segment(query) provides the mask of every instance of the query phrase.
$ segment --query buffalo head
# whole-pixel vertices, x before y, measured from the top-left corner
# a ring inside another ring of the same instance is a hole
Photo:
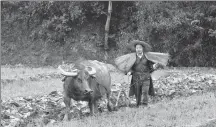
[[[80,94],[89,94],[93,92],[90,87],[89,80],[90,76],[95,76],[96,72],[96,69],[92,67],[88,66],[83,66],[77,69],[75,69],[71,72],[67,72],[62,69],[60,65],[58,68],[61,72],[61,74],[67,77],[73,77],[73,82],[69,85],[73,85],[71,86],[78,91],[80,91]]]

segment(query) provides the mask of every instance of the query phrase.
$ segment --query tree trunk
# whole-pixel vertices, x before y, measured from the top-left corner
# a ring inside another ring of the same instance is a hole
[[[105,53],[105,59],[107,62],[108,55],[107,50],[109,49],[108,44],[109,29],[111,16],[112,8],[112,3],[113,2],[109,1],[108,10],[107,19],[105,27],[105,41],[104,45]]]
[[[64,60],[65,60],[64,57],[64,48],[65,47],[61,46],[60,50],[62,58],[62,63],[60,64],[64,64],[65,63]]]

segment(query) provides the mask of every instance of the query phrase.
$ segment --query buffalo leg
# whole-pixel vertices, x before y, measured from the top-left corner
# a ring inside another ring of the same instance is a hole
[[[94,100],[90,100],[88,104],[89,104],[90,112],[91,115],[93,115],[97,113],[98,113],[98,106],[96,101]]]
[[[93,113],[95,114],[99,112],[98,108],[98,104],[96,100],[93,101],[93,106],[94,112]]]
[[[69,117],[68,117],[70,110],[71,98],[70,98],[66,96],[64,96],[64,102],[66,106],[65,114],[64,119],[65,120],[69,120]]]
[[[112,105],[110,101],[110,94],[108,92],[107,97],[107,101],[108,99],[107,106],[108,110],[111,112],[113,109]]]
[[[90,109],[90,113],[92,116],[94,111],[92,101],[90,100],[88,104]]]

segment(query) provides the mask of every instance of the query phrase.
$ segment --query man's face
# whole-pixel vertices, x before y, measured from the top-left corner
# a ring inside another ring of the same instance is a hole
[[[140,44],[136,45],[136,51],[139,55],[140,54],[143,52],[143,48],[142,45],[138,45]]]

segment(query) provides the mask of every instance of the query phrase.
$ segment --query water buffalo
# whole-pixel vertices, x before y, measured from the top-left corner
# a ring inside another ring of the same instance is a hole
[[[98,112],[97,101],[104,95],[106,95],[108,102],[107,101],[107,106],[109,111],[112,111],[112,108],[110,100],[111,88],[111,77],[109,72],[106,66],[102,63],[95,60],[94,61],[90,60],[82,60],[84,61],[79,61],[74,64],[74,68],[76,68],[71,72],[67,72],[63,70],[60,65],[58,68],[61,72],[61,74],[65,76],[64,81],[63,87],[64,95],[63,99],[66,106],[66,111],[64,119],[68,121],[68,115],[70,108],[71,98],[77,101],[87,101],[90,109],[90,113],[93,114]]]

